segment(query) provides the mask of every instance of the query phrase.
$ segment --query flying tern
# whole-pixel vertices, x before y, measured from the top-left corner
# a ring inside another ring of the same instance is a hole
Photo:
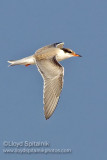
[[[73,51],[72,50],[67,48],[63,48],[64,44],[63,42],[58,42],[60,43],[53,43],[55,44],[48,45],[39,49],[32,55],[28,57],[23,58],[19,60],[17,60],[7,61],[11,64],[8,66],[21,65],[26,65],[24,66],[32,65],[36,65],[43,78],[44,82],[43,97],[44,109],[44,113],[46,120],[50,118],[54,111],[58,103],[59,98],[63,87],[64,71],[64,69],[60,63],[58,62],[67,59],[74,56],[81,57],[81,56],[77,54]]]

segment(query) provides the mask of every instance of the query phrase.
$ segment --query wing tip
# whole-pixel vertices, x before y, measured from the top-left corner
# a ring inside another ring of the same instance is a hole
[[[64,44],[64,42],[58,42],[53,44],[55,45],[53,46],[57,47],[62,48]]]
[[[50,119],[48,118],[50,117],[45,117],[46,120]]]
[[[52,116],[50,115],[49,115],[44,112],[45,119],[47,120]]]

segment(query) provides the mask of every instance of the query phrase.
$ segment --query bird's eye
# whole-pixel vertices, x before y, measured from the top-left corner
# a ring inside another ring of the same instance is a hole
[[[66,48],[62,48],[62,50],[66,53],[72,53],[72,50],[70,50]]]
[[[72,50],[67,49],[67,53],[72,53]]]

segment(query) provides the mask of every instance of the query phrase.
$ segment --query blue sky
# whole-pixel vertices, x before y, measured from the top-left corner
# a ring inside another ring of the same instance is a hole
[[[42,0],[37,1],[33,0],[11,0],[7,1],[0,0],[0,70],[0,98],[1,96],[0,105],[0,157],[5,160],[12,159],[10,160],[27,159],[25,160],[33,159],[54,160],[67,159],[78,160],[76,159],[88,160],[92,159],[96,160],[107,159],[107,82],[107,17],[106,19],[107,11],[107,1],[93,0],[88,1],[84,0],[64,0],[60,1]],[[40,47],[59,41],[65,42],[65,48],[70,48],[84,57],[80,58],[72,58],[61,62],[65,69],[64,86],[59,103],[52,117],[46,121],[43,112],[43,81],[35,66],[31,66],[27,67],[23,66],[17,66],[8,68],[7,60],[18,59],[31,55]],[[73,153],[65,154],[22,154],[6,154],[1,150],[4,148],[3,143],[5,141],[14,141],[18,142],[23,141],[47,141],[51,144],[49,148],[71,148]]]

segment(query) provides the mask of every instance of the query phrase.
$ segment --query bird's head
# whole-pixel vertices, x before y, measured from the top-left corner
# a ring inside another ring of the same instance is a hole
[[[59,51],[56,57],[57,61],[61,61],[67,59],[71,57],[75,57],[73,56],[78,57],[82,57],[80,55],[75,53],[75,52],[70,49],[66,48],[62,48],[61,47],[60,52]]]

